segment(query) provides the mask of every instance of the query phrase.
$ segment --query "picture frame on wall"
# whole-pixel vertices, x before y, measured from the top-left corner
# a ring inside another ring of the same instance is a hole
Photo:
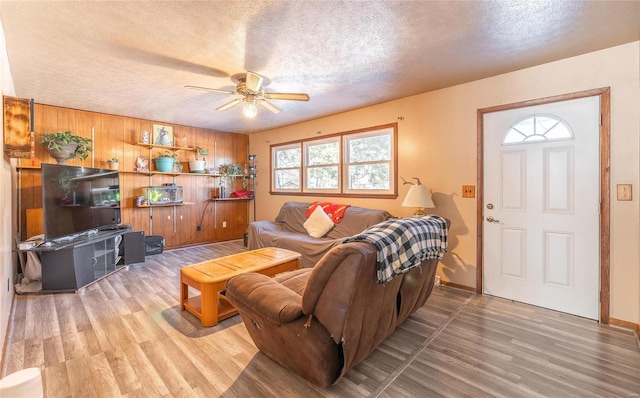
[[[158,145],[168,146],[172,146],[174,141],[173,140],[173,127],[164,125],[159,125],[153,124],[153,144]]]
[[[33,105],[31,100],[6,96],[3,98],[4,106],[4,152],[11,158],[28,158],[32,157],[33,131]]]

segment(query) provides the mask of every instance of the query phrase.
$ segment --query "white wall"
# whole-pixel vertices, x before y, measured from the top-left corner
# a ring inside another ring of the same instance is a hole
[[[4,153],[4,139],[0,139],[0,152],[2,159],[0,166],[0,208],[0,339],[4,353],[13,295],[13,283],[14,265],[12,251],[14,247],[13,240],[17,225],[12,212],[15,202],[13,195],[17,190],[7,188],[16,186],[12,179],[13,168],[8,157]],[[0,90],[3,95],[15,96],[15,93],[7,56],[4,33],[0,21]],[[5,112],[0,112],[0,125],[4,125],[3,116]]]
[[[477,185],[477,109],[602,87],[611,87],[611,171],[612,193],[618,183],[631,183],[636,194],[631,202],[619,202],[611,197],[611,317],[640,324],[640,253],[638,249],[640,224],[638,200],[640,194],[639,175],[640,153],[640,41],[592,53],[382,104],[251,135],[250,140],[251,153],[257,154],[258,174],[256,189],[257,219],[273,219],[282,203],[287,200],[311,201],[316,198],[269,195],[269,145],[309,137],[316,137],[317,130],[327,134],[394,122],[399,122],[399,175],[405,178],[418,177],[432,190],[437,213],[447,217],[452,221],[450,249],[438,273],[444,281],[475,287],[476,257],[476,200],[461,198],[461,185]],[[400,185],[397,200],[357,199],[347,201],[353,205],[386,209],[396,216],[408,216],[414,211],[400,206],[409,187]]]

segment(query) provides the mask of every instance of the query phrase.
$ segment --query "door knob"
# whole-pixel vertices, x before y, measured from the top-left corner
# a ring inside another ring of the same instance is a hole
[[[486,219],[488,222],[498,222],[500,221],[496,219],[492,216],[487,216]]]

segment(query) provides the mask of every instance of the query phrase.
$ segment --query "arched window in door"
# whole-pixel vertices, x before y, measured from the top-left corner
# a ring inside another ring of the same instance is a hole
[[[509,128],[503,139],[503,145],[537,142],[547,140],[569,140],[574,138],[574,134],[568,124],[564,121],[556,116],[545,114],[535,114],[526,117]]]

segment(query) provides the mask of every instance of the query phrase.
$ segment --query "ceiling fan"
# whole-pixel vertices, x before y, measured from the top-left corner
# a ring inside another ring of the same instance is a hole
[[[263,85],[264,78],[255,72],[248,71],[245,73],[241,73],[231,76],[231,80],[236,84],[236,89],[233,91],[211,88],[188,85],[185,86],[186,88],[224,93],[239,96],[239,97],[215,109],[222,111],[230,109],[234,106],[244,102],[243,114],[252,119],[257,113],[257,105],[260,105],[274,113],[278,113],[282,111],[268,100],[283,100],[306,101],[310,99],[309,95],[305,93],[287,93],[265,92]]]

